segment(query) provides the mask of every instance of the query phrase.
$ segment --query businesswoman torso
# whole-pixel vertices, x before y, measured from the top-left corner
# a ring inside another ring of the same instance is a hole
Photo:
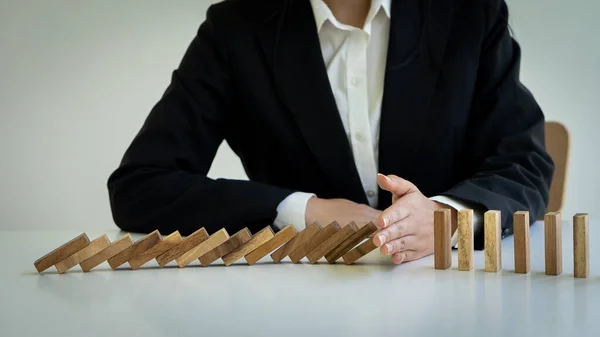
[[[325,198],[343,198],[368,205],[369,197],[362,184],[350,140],[342,122],[325,64],[313,10],[309,0],[231,0],[212,6],[177,70],[173,74],[171,83],[127,151],[120,166],[109,179],[110,198],[115,221],[122,229],[145,232],[156,229],[166,233],[177,229],[186,235],[204,225],[211,233],[224,226],[231,233],[245,227],[256,230],[274,222],[280,203],[295,192],[310,192]],[[508,217],[516,210],[531,210],[533,220],[544,212],[554,165],[543,148],[544,116],[532,96],[519,81],[520,48],[507,29],[508,12],[504,0],[392,0],[390,8],[390,20],[378,135],[377,171],[396,175],[413,182],[425,196],[443,196],[474,205],[481,210],[498,209],[504,211],[503,228],[509,233]],[[250,181],[213,180],[206,177],[216,152],[224,139],[241,159]],[[379,189],[376,208],[384,209],[392,203],[389,194]],[[476,246],[482,247],[482,235],[476,235]]]

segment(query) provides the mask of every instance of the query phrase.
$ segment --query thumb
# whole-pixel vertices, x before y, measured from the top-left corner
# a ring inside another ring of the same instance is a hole
[[[394,175],[390,175],[386,176],[382,174],[378,174],[377,179],[378,185],[384,190],[391,192],[394,196],[399,197],[411,193],[418,192],[416,186],[407,180],[401,178]]]

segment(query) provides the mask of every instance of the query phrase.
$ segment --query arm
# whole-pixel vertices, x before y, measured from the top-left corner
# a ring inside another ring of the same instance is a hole
[[[490,23],[482,49],[478,81],[472,105],[472,111],[466,133],[464,153],[464,170],[468,172],[464,180],[443,195],[481,205],[483,210],[493,209],[502,211],[502,226],[505,234],[512,232],[511,218],[514,212],[521,210],[530,210],[532,220],[538,219],[545,211],[549,196],[549,190],[554,168],[553,162],[545,150],[544,139],[544,115],[531,94],[520,82],[519,76],[520,64],[520,48],[510,35],[507,25],[508,15],[506,3],[502,0],[498,8],[490,8]],[[475,246],[481,248],[483,244],[483,235],[477,235]]]
[[[214,8],[211,8],[178,68],[173,74],[171,83],[164,95],[150,113],[141,130],[128,149],[120,166],[108,179],[108,188],[114,221],[122,230],[147,232],[157,229],[166,234],[178,230],[185,236],[203,226],[210,233],[224,227],[231,233],[248,226],[253,232],[273,223],[277,214],[276,208],[292,191],[251,181],[213,180],[206,177],[219,145],[223,142],[226,124],[235,122],[228,119],[231,99],[226,52],[220,43],[225,40],[216,26]]]

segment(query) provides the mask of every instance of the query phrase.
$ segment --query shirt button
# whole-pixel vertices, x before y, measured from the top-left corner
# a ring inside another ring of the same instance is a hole
[[[360,142],[363,141],[364,138],[362,134],[360,133],[356,133],[355,135],[355,139]]]
[[[352,85],[357,86],[359,83],[360,82],[358,78],[352,78],[351,81]]]
[[[367,196],[370,198],[374,197],[376,193],[374,192],[376,191],[370,190],[368,191],[367,192]]]

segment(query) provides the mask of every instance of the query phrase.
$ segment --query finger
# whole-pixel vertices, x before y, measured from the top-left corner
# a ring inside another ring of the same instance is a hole
[[[381,228],[386,228],[395,223],[405,220],[410,214],[410,209],[404,205],[407,203],[403,203],[401,199],[386,209],[379,215],[378,220],[378,226]]]
[[[392,240],[380,247],[381,254],[386,256],[390,256],[394,254],[409,250],[419,250],[420,246],[418,237],[415,235],[409,235],[396,240]]]
[[[375,236],[374,241],[376,246],[380,247],[389,242],[393,240],[401,238],[409,235],[413,235],[417,234],[417,230],[414,225],[407,218],[407,220],[392,224],[392,225],[385,229],[379,231],[379,233]]]
[[[377,179],[378,184],[382,189],[390,192],[396,196],[401,196],[409,193],[419,191],[412,183],[407,180],[401,178],[394,175],[390,175],[386,176],[382,174],[378,174]]]
[[[421,257],[419,252],[415,251],[403,251],[405,252],[395,253],[392,257],[392,261],[396,264],[401,264],[407,262],[416,260],[420,258]]]

